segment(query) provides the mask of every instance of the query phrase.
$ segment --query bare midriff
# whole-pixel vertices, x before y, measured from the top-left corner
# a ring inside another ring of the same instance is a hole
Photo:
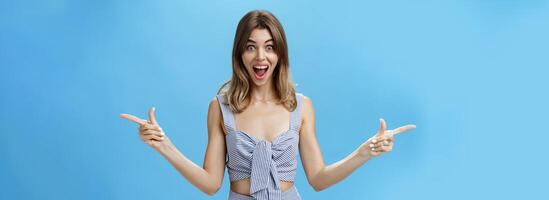
[[[244,195],[250,195],[250,179],[242,179],[244,180],[240,180],[231,182],[230,187],[233,192]],[[294,184],[294,182],[280,181],[279,181],[282,192],[284,192],[290,189]]]

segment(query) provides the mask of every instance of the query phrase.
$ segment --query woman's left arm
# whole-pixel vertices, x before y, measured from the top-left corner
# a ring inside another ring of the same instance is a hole
[[[374,157],[381,155],[392,150],[394,135],[415,128],[415,125],[408,125],[392,130],[385,130],[386,127],[384,119],[380,119],[381,124],[378,133],[359,146],[357,149],[343,159],[328,166],[325,165],[316,136],[315,125],[315,116],[312,102],[308,97],[304,97],[302,112],[303,119],[300,134],[300,138],[299,147],[303,166],[309,183],[317,192],[327,188],[337,183],[345,178],[349,175],[356,169]]]

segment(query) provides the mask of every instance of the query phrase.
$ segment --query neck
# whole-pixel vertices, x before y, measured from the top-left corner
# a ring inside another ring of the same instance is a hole
[[[261,86],[253,86],[251,92],[250,96],[252,101],[272,101],[277,99],[277,95],[276,95],[274,86],[272,82],[267,82],[269,83]]]

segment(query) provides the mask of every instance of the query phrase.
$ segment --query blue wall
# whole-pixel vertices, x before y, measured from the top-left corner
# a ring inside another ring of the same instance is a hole
[[[2,0],[0,4],[0,63],[1,69],[0,130],[0,199],[227,199],[229,182],[226,174],[222,188],[214,197],[208,197],[185,180],[157,153],[139,140],[135,125],[117,117],[121,113],[131,113],[145,118],[149,107],[156,106],[158,121],[179,149],[197,164],[202,165],[207,140],[206,117],[208,103],[222,83],[231,76],[230,60],[232,44],[237,22],[247,11],[260,8],[272,11],[285,27],[289,43],[291,68],[298,90],[312,99],[316,110],[318,139],[327,165],[346,156],[378,129],[378,117],[385,117],[390,129],[409,123],[417,124],[417,129],[398,136],[394,151],[363,166],[339,184],[318,193],[309,186],[300,163],[296,183],[303,199],[547,199],[548,162],[545,141],[549,138],[547,129],[549,56],[549,2],[544,0],[485,0],[328,2],[310,1],[223,1],[213,2],[191,1],[64,1]]]

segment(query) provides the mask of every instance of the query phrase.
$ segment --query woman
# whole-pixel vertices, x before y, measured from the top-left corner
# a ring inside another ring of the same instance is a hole
[[[232,56],[233,75],[231,80],[224,84],[209,104],[208,117],[208,143],[203,167],[196,165],[177,150],[155,120],[154,108],[150,108],[148,121],[126,114],[121,114],[121,118],[126,118],[139,124],[139,135],[143,141],[158,151],[190,182],[208,195],[213,195],[220,189],[226,164],[231,181],[229,199],[301,199],[294,183],[298,151],[308,180],[315,191],[320,191],[342,180],[367,161],[392,150],[394,135],[415,128],[415,125],[408,125],[392,130],[386,130],[385,120],[380,119],[381,124],[378,132],[345,158],[329,166],[325,166],[315,133],[315,119],[313,105],[311,99],[295,91],[290,77],[287,46],[284,30],[278,20],[268,11],[251,11],[240,20],[236,32]]]

